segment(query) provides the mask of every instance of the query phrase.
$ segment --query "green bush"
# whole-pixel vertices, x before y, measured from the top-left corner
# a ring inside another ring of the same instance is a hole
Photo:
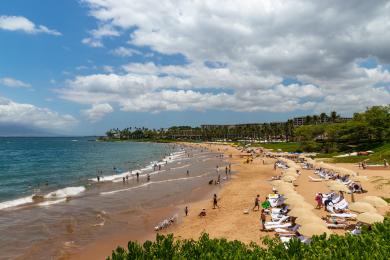
[[[313,237],[311,242],[308,246],[296,239],[292,239],[287,245],[281,243],[278,239],[264,238],[262,247],[255,244],[247,245],[239,241],[229,241],[225,239],[210,239],[208,234],[203,234],[197,241],[193,240],[175,240],[172,234],[165,236],[161,235],[157,235],[155,242],[147,241],[142,245],[135,242],[129,241],[127,250],[119,247],[112,252],[112,256],[107,258],[112,260],[133,259],[276,259],[374,259],[390,259],[390,219],[386,217],[384,223],[377,224],[373,225],[371,229],[363,229],[362,234],[357,236],[346,234],[345,236],[335,235],[328,237],[324,235]]]

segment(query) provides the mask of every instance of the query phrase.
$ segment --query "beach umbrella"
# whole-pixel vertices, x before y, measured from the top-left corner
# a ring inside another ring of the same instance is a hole
[[[384,217],[376,213],[366,212],[364,213],[362,213],[357,216],[357,220],[364,223],[368,224],[372,224],[380,222],[383,222],[384,218]]]
[[[309,223],[301,226],[298,231],[301,234],[308,237],[311,237],[315,235],[321,235],[325,233],[329,235],[333,233],[322,223]]]
[[[298,216],[296,220],[294,221],[298,224],[303,225],[311,223],[315,223],[322,224],[323,221],[317,216],[312,213],[307,213],[304,215]]]
[[[279,187],[279,185],[284,183],[286,183],[281,180],[274,180],[270,182],[272,183],[272,185],[276,187]]]
[[[366,196],[360,201],[365,202],[366,202],[370,204],[375,207],[384,207],[388,206],[388,203],[386,201],[379,197],[375,196]]]
[[[366,202],[354,202],[349,205],[349,209],[353,211],[361,213],[368,212],[374,213],[378,211],[370,204]]]
[[[355,175],[357,176],[352,176],[349,178],[353,181],[368,181],[368,177],[366,176],[361,176]]]
[[[286,182],[292,182],[296,180],[296,178],[292,176],[285,176],[281,179]]]
[[[329,189],[332,191],[340,191],[348,193],[351,192],[345,185],[340,183],[341,184],[336,184],[329,186]]]
[[[302,216],[308,214],[308,212],[311,212],[311,209],[305,208],[300,206],[298,207],[299,206],[295,207],[290,211],[289,210],[288,215],[296,217]]]

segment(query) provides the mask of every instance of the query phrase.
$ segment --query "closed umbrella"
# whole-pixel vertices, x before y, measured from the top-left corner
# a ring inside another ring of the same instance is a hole
[[[360,202],[355,202],[350,204],[349,207],[350,210],[361,213],[368,212],[374,213],[378,211],[370,204],[366,202],[364,202],[358,201]]]
[[[375,196],[366,196],[360,201],[365,202],[366,202],[370,204],[375,207],[384,207],[388,206],[388,203],[386,201],[379,197]]]
[[[376,213],[366,212],[364,213],[362,213],[357,216],[357,220],[364,223],[369,224],[371,224],[383,222],[384,218],[384,217]]]

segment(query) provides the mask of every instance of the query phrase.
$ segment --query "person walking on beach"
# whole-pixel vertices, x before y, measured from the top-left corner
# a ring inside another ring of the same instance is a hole
[[[321,209],[322,207],[322,195],[321,193],[317,193],[316,197],[315,198],[315,199],[317,203],[316,209]]]
[[[189,212],[187,205],[184,210],[185,211],[185,215],[188,216],[188,212]]]
[[[136,175],[137,181],[139,181],[139,172],[137,170]]]
[[[227,178],[228,175],[228,167],[226,165],[225,170],[225,174]]]
[[[147,180],[149,183],[150,179],[150,174],[148,172],[147,176]]]
[[[158,170],[161,171],[161,165],[158,165]]]
[[[123,183],[125,183],[125,177],[123,177]]]
[[[217,206],[219,209],[217,196],[218,195],[214,194],[213,199],[213,208],[214,210]]]
[[[100,182],[100,176],[98,174],[97,178],[97,182]]]
[[[189,171],[188,169],[186,173],[187,175],[188,177],[189,175]]]
[[[263,210],[262,208],[261,213],[260,219],[262,228],[261,231],[265,231],[265,227],[266,217],[264,209]]]
[[[255,204],[252,210],[254,211],[257,206],[257,211],[259,211],[260,207],[259,203],[260,197],[260,195],[258,194],[255,199]]]

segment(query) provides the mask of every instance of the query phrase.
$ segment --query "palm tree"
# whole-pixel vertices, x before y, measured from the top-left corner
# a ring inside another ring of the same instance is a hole
[[[338,116],[336,111],[332,111],[330,115],[331,120],[333,123],[337,121],[335,120],[337,120],[339,116]]]

